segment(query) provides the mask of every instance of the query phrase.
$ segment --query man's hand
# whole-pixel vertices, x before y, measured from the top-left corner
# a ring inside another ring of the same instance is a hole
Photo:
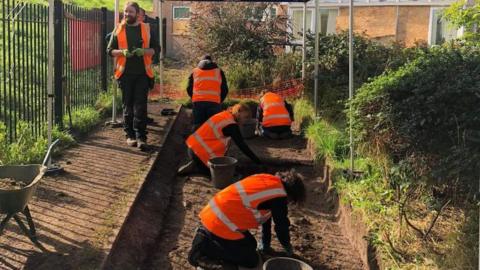
[[[132,53],[138,57],[143,57],[145,53],[145,50],[142,48],[138,48],[132,51]]]
[[[123,49],[121,52],[123,56],[127,57],[128,58],[132,57],[134,55],[127,49]]]

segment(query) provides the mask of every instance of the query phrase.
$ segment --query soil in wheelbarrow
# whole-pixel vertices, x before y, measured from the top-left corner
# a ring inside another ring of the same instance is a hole
[[[11,178],[0,178],[0,190],[18,190],[23,188],[27,186],[27,184],[22,181],[17,181]]]
[[[254,139],[247,142],[256,153],[264,160],[275,161],[271,165],[257,167],[244,157],[236,147],[230,148],[229,155],[238,157],[237,177],[244,177],[253,173],[264,172],[273,173],[293,168],[304,177],[308,193],[308,198],[304,207],[290,206],[289,211],[289,216],[291,223],[291,240],[297,258],[308,263],[315,269],[364,269],[361,259],[345,236],[341,227],[336,221],[338,217],[336,214],[338,198],[326,192],[319,172],[314,169],[306,147],[306,140],[297,136],[284,141],[270,141],[260,138]],[[151,246],[148,253],[141,264],[140,269],[195,269],[187,263],[187,257],[196,228],[199,224],[198,214],[217,191],[207,177],[199,175],[194,175],[187,177],[176,177],[172,179],[171,193],[164,195],[169,198],[169,202],[161,222],[155,244]],[[277,252],[275,256],[284,255],[273,230],[272,246]],[[253,230],[258,239],[258,231]],[[264,256],[264,261],[272,256]]]

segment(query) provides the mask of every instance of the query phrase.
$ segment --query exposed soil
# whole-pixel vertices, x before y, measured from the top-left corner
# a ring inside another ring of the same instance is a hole
[[[11,178],[0,178],[0,189],[5,190],[18,190],[23,188],[28,185],[22,181],[17,181]]]
[[[178,125],[182,130],[174,132],[178,137],[168,138],[164,152],[159,155],[162,157],[148,181],[149,188],[143,190],[144,193],[133,211],[118,245],[113,251],[107,269],[195,269],[187,263],[187,256],[196,228],[199,224],[198,213],[217,191],[207,177],[199,175],[187,177],[176,177],[175,170],[178,166],[178,160],[185,156],[184,138],[188,131],[188,125]],[[305,141],[302,137],[295,136],[289,140],[275,141],[258,138],[246,141],[265,162],[265,166],[255,166],[233,145],[229,151],[229,155],[237,157],[239,161],[236,173],[236,178],[244,177],[254,173],[265,172],[273,173],[294,168],[304,176],[309,198],[303,207],[291,206],[289,213],[291,224],[291,239],[297,258],[308,263],[315,269],[365,269],[359,256],[343,233],[341,226],[338,222],[338,198],[328,192],[325,184],[320,176],[322,172],[314,169]],[[271,246],[279,253],[275,255],[282,255],[282,249],[274,235]],[[155,197],[148,193],[156,193]]]

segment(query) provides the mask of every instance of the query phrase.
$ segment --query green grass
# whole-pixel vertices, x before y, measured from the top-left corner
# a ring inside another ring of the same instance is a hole
[[[314,143],[317,160],[326,159],[328,164],[332,167],[332,180],[335,189],[340,195],[342,204],[352,206],[352,214],[360,219],[367,227],[369,233],[367,239],[376,249],[381,269],[477,269],[478,243],[478,206],[468,202],[453,204],[444,210],[433,229],[429,239],[423,241],[403,220],[400,224],[400,203],[404,197],[399,197],[411,184],[415,183],[415,179],[403,179],[406,185],[400,188],[400,194],[392,185],[393,178],[390,162],[381,157],[356,157],[355,162],[355,169],[364,172],[361,177],[353,180],[346,177],[343,170],[350,167],[350,161],[348,157],[348,144],[345,130],[341,124],[332,124],[324,119],[310,122],[304,135]],[[439,199],[432,196],[431,189],[421,185],[418,193],[410,200],[408,209],[409,220],[424,231],[429,227],[431,221],[437,212],[435,205],[439,204]],[[310,115],[309,105],[304,101],[297,101],[296,118]]]
[[[102,119],[101,115],[99,111],[91,107],[87,107],[85,108],[76,110],[72,112],[72,128],[77,131],[81,134],[85,134],[91,130],[100,123]],[[63,120],[65,125],[69,125],[69,119],[67,115],[65,115]]]
[[[109,88],[107,92],[101,92],[98,97],[94,107],[97,109],[102,116],[111,114],[111,113],[113,106],[113,95],[114,87],[116,87],[112,84]],[[122,108],[122,98],[120,89],[117,89],[116,98],[115,100],[116,104],[117,111],[120,111]]]
[[[0,165],[17,164],[25,164],[40,163],[43,159],[48,146],[47,135],[47,129],[45,125],[42,132],[42,136],[38,137],[35,136],[32,131],[32,127],[29,123],[23,122],[19,122],[16,127],[18,136],[17,140],[13,143],[9,143],[6,136],[7,132],[5,125],[0,121]],[[53,140],[59,139],[60,143],[58,147],[54,149],[54,153],[59,153],[64,149],[69,147],[75,144],[75,140],[71,135],[64,131],[60,131],[57,126],[52,129],[52,136]]]
[[[348,144],[344,135],[339,129],[331,125],[324,120],[319,120],[314,122],[313,122],[307,127],[306,132],[307,137],[314,142],[316,155],[316,160],[326,159],[327,161],[331,161],[340,159],[347,154],[347,150]]]

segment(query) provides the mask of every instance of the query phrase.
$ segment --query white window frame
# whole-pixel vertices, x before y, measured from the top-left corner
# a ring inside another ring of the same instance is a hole
[[[310,10],[312,12],[310,26],[306,26],[306,29],[310,29],[313,32],[315,29],[315,8],[309,7],[308,6],[306,10],[307,14]],[[291,23],[293,20],[293,12],[295,11],[299,11],[303,14],[303,7],[290,7],[288,13],[289,19]],[[340,8],[338,7],[319,7],[319,10],[336,10],[337,12],[337,19],[338,17],[340,12]],[[294,42],[302,40],[300,39],[291,40]],[[293,32],[293,29],[288,30]],[[318,14],[320,15],[320,11]],[[302,27],[301,25],[300,28]]]
[[[175,20],[190,20],[191,16],[191,10],[190,6],[173,6],[172,9],[172,19]],[[175,18],[175,9],[179,9],[182,8],[187,8],[188,10],[188,18]]]

